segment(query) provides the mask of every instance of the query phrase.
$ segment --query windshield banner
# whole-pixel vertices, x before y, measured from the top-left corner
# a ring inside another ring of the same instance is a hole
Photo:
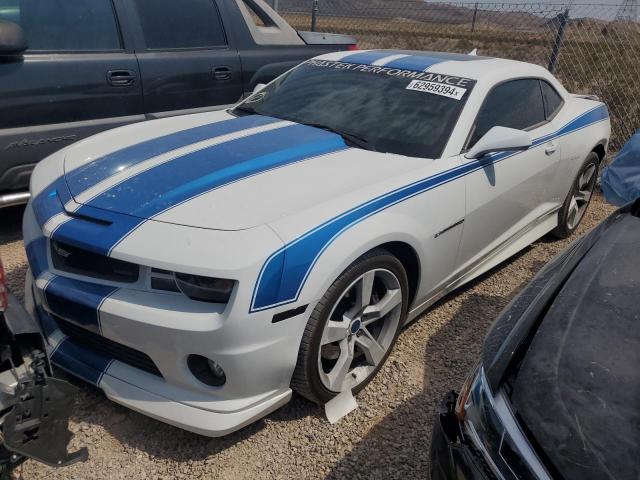
[[[475,84],[475,80],[461,77],[431,72],[424,72],[379,66],[316,59],[312,59],[305,63],[312,66],[341,70],[348,70],[408,79],[412,80],[407,87],[407,89],[421,91],[454,98],[459,100],[465,92]],[[429,83],[434,83],[438,85],[444,85],[460,88],[446,90],[428,86]],[[418,83],[413,82],[417,80],[423,81]]]

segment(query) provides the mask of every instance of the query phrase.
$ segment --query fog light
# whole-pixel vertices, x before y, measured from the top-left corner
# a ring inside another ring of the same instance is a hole
[[[201,382],[210,386],[223,386],[226,382],[226,375],[221,366],[214,361],[203,356],[192,354],[187,359],[188,366],[192,374]]]

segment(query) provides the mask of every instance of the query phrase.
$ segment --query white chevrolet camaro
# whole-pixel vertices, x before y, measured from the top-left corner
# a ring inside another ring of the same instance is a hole
[[[147,415],[201,434],[218,437],[237,429],[287,403],[293,391],[322,404],[344,390],[359,391],[377,373],[393,347],[401,327],[448,292],[484,272],[551,231],[564,238],[577,227],[589,203],[611,130],[606,106],[592,97],[569,94],[547,70],[527,63],[468,55],[394,51],[362,51],[331,54],[307,61],[274,81],[231,110],[150,121],[108,131],[65,148],[41,162],[32,175],[30,203],[24,218],[24,238],[30,266],[26,287],[27,307],[39,318],[55,365],[103,389],[109,398]]]

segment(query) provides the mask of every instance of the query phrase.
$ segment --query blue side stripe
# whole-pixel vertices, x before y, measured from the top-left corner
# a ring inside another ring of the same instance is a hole
[[[248,129],[266,125],[280,121],[279,119],[265,116],[252,115],[212,123],[180,131],[149,140],[121,149],[98,158],[68,173],[66,179],[72,195],[76,196],[97,183],[113,175],[122,170],[171,151],[199,142]]]
[[[101,334],[99,310],[104,300],[116,291],[116,287],[81,281],[69,278],[57,276],[50,281],[44,290],[45,298],[50,310],[56,315],[66,320],[71,321],[97,334]]]
[[[482,159],[470,162],[390,192],[358,206],[338,216],[331,219],[294,240],[272,254],[264,264],[255,286],[250,312],[264,310],[296,301],[306,280],[317,260],[326,249],[342,232],[369,217],[398,203],[485,167],[490,163],[494,164],[518,154],[518,152],[501,152]],[[581,129],[608,118],[608,111],[605,106],[601,105],[578,117],[553,134],[534,139],[532,148],[559,137]]]
[[[440,58],[418,55],[410,55],[410,56],[397,59],[392,61],[385,65],[386,68],[394,68],[406,70],[423,71],[434,65],[445,61],[444,59]]]
[[[352,63],[356,64],[369,65],[376,61],[389,56],[393,54],[387,51],[378,51],[374,50],[374,51],[357,52],[347,55],[340,60],[341,62]]]
[[[92,350],[80,345],[66,337],[57,347],[51,357],[52,362],[60,368],[96,386],[99,386],[100,381],[113,359],[100,352]]]
[[[135,176],[113,187],[95,198],[87,205],[80,207],[76,214],[83,216],[103,218],[105,225],[76,218],[62,225],[53,233],[53,238],[107,256],[115,246],[132,231],[148,219],[195,197],[232,182],[276,168],[325,154],[340,151],[348,148],[340,136],[323,130],[303,125],[293,125],[220,144],[185,155]]]

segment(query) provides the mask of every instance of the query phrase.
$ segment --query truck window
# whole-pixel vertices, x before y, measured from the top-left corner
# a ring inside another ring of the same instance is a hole
[[[213,0],[133,0],[140,19],[147,49],[156,50],[202,48],[226,45],[226,39],[218,10]]]
[[[111,0],[48,0],[44,1],[36,0],[0,0],[0,18],[15,22],[24,29],[29,51],[75,51],[118,50],[122,48],[119,31]]]

